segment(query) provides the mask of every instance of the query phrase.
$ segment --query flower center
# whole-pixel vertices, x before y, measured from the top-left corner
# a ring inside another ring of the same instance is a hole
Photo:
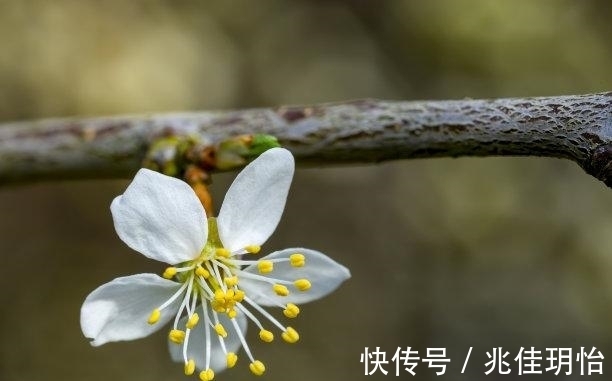
[[[249,245],[233,253],[224,248],[218,234],[216,218],[208,218],[209,232],[208,241],[200,254],[196,259],[181,264],[177,267],[168,267],[163,274],[164,278],[177,280],[182,285],[175,294],[151,313],[147,323],[155,324],[159,319],[163,310],[179,298],[183,298],[175,317],[173,327],[169,333],[169,340],[182,347],[185,375],[192,375],[196,368],[195,361],[188,356],[188,346],[191,333],[200,322],[200,315],[196,310],[201,311],[205,327],[204,331],[205,349],[205,364],[199,364],[198,368],[203,369],[199,375],[201,380],[212,380],[215,374],[210,367],[211,360],[212,332],[215,332],[220,346],[226,357],[227,368],[232,368],[236,363],[238,358],[236,354],[227,350],[225,339],[229,336],[226,328],[219,318],[221,314],[227,317],[250,360],[249,369],[256,375],[262,375],[265,371],[264,363],[254,358],[246,342],[245,336],[236,320],[237,316],[242,313],[258,327],[260,339],[265,342],[273,342],[274,334],[266,328],[251,310],[253,309],[281,331],[281,336],[287,343],[296,343],[299,339],[299,335],[295,329],[283,325],[262,307],[249,297],[246,291],[240,288],[240,277],[252,279],[268,283],[277,296],[287,296],[290,292],[287,286],[291,286],[300,291],[306,291],[312,286],[306,278],[290,281],[263,275],[274,271],[274,263],[289,262],[293,268],[305,266],[305,256],[299,253],[294,253],[288,258],[281,258],[270,260],[241,260],[243,255],[260,253],[259,245]],[[288,318],[296,318],[300,312],[299,307],[292,303],[282,303],[268,297],[269,302],[283,308],[284,315]],[[256,264],[260,274],[243,271],[240,266]],[[266,295],[256,295],[265,299]]]

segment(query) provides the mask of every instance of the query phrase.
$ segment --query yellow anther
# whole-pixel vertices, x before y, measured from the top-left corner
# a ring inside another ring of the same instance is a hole
[[[224,302],[220,302],[216,300],[212,301],[211,305],[214,311],[223,313],[224,312],[225,312]]]
[[[311,282],[306,279],[299,279],[295,281],[294,284],[297,289],[301,291],[305,291],[311,288]]]
[[[295,254],[290,255],[290,262],[291,266],[296,267],[303,267],[305,264],[305,257],[304,255],[299,253],[295,253]]]
[[[237,285],[238,283],[238,277],[236,276],[231,276],[233,277],[228,277],[224,278],[224,282],[228,287],[232,287]]]
[[[224,338],[226,338],[228,334],[227,333],[225,329],[221,323],[217,323],[214,327],[215,330],[218,335]]]
[[[283,339],[284,340],[288,343],[296,343],[299,339],[299,335],[296,330],[290,327],[287,327],[285,331],[281,335]]]
[[[198,266],[195,272],[197,276],[200,276],[204,278],[204,279],[208,279],[210,276],[210,272],[202,267]]]
[[[281,296],[285,296],[289,295],[289,291],[287,287],[283,285],[278,284],[274,284],[273,286],[273,290],[277,295]]]
[[[186,324],[186,328],[191,329],[193,329],[197,324],[199,320],[199,315],[196,313],[194,313],[194,314],[190,316]]]
[[[248,253],[252,254],[256,254],[260,252],[261,248],[259,245],[249,245],[245,247],[245,249]]]
[[[233,352],[228,352],[226,356],[227,367],[229,368],[233,368],[236,364],[238,358],[236,354]]]
[[[270,331],[263,329],[261,329],[259,333],[259,336],[261,340],[268,343],[273,341],[274,337],[273,333]]]
[[[233,301],[235,293],[234,289],[228,289],[225,294],[225,300],[226,302]]]
[[[230,251],[224,248],[216,248],[215,252],[217,256],[227,258],[229,258],[231,254]]]
[[[233,309],[228,310],[227,314],[230,319],[231,319],[235,318],[237,314],[236,310],[232,308]]]
[[[186,333],[184,331],[176,329],[172,329],[169,333],[168,337],[171,342],[178,344],[182,344],[185,338]]]
[[[261,260],[263,261],[259,261],[257,266],[260,273],[269,273],[273,271],[273,262],[269,260]]]
[[[297,305],[296,305],[292,303],[288,303],[286,309],[283,310],[284,315],[288,318],[293,318],[297,317],[300,311],[300,310]]]
[[[184,372],[186,376],[188,376],[192,375],[195,371],[195,361],[192,359],[190,359],[185,363],[184,368]]]
[[[215,301],[222,303],[225,301],[225,293],[223,290],[219,289],[218,288],[215,292],[214,297]]]
[[[170,267],[166,268],[162,276],[162,277],[166,279],[170,279],[176,275],[177,271],[178,270],[174,267]]]
[[[249,368],[254,375],[261,376],[265,372],[265,368],[264,364],[260,361],[258,360],[256,360],[249,364]]]
[[[235,302],[240,302],[244,299],[245,293],[244,291],[240,290],[236,290],[234,294],[234,298],[233,298]]]
[[[214,379],[214,372],[213,370],[209,368],[200,372],[199,377],[201,381],[210,381]]]
[[[154,309],[151,313],[148,319],[148,324],[154,324],[159,320],[161,313],[162,312],[158,309]]]

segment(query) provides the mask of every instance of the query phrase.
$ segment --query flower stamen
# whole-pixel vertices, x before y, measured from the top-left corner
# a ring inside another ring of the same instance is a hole
[[[199,316],[197,313],[193,313],[189,318],[186,324],[186,328],[188,329],[192,329],[195,328],[195,327],[199,321]]]
[[[290,255],[289,259],[291,266],[296,267],[303,267],[305,264],[305,257],[304,255],[299,253],[295,253],[295,254]]]
[[[210,276],[210,272],[199,265],[198,265],[196,269],[195,274],[199,277],[203,278],[204,279],[208,279]]]
[[[182,344],[184,341],[186,335],[185,331],[184,331],[177,329],[171,329],[168,336],[170,340],[171,341],[176,344]]]
[[[276,284],[274,283],[289,285],[293,283],[293,282],[286,280],[274,278],[269,276],[265,276],[241,270],[237,270],[236,269],[235,274],[241,277],[248,278],[264,282],[271,284]]]
[[[199,377],[201,381],[210,381],[214,379],[214,372],[212,369],[208,368],[207,369],[200,372]]]
[[[214,274],[214,279],[220,288],[224,291],[226,290],[226,286],[224,282],[222,281],[223,277],[221,275],[219,271],[219,267],[221,267],[221,263],[215,260],[211,261],[208,261],[205,263],[207,268],[212,273],[210,274]],[[212,265],[215,264],[215,266]]]
[[[273,333],[270,331],[263,328],[263,326],[259,320],[245,307],[240,304],[237,307],[250,319],[257,325],[260,330],[259,336],[261,340],[268,343],[273,341],[274,337]]]
[[[287,296],[289,295],[289,291],[287,287],[283,285],[279,284],[274,284],[273,286],[273,290],[277,295],[282,296]]]
[[[152,311],[148,319],[148,323],[151,324],[156,324],[159,319],[161,315],[161,311],[175,301],[183,292],[187,287],[188,285],[185,283],[165,302],[160,306]]]
[[[176,275],[177,273],[190,271],[194,269],[194,265],[190,265],[192,266],[181,267],[177,267],[173,266],[167,267],[162,275],[162,277],[166,279],[170,279]]]
[[[213,317],[212,321],[209,321],[210,327],[211,327],[217,331],[216,326],[218,325],[222,327],[224,332],[226,332],[224,328],[221,324],[218,315],[215,311],[212,311],[212,315]],[[219,334],[216,336],[218,336],[222,349],[224,353],[228,353],[227,352],[223,338],[226,336],[224,336]],[[227,337],[227,332],[226,335]]]
[[[238,277],[236,276],[233,276],[229,277],[225,277],[224,279],[224,283],[229,287],[233,287],[237,285],[238,283]]]
[[[186,291],[183,299],[174,320],[173,327],[175,329],[177,329],[179,320],[182,315],[184,310],[187,309],[188,315],[191,315],[195,306],[195,300],[190,302],[192,293],[194,277],[192,273],[189,278],[183,286],[186,286]],[[191,307],[190,309],[190,305],[194,305]]]
[[[261,361],[257,360],[255,361],[253,361],[249,366],[249,368],[254,375],[261,376],[265,371],[265,367],[263,363]]]
[[[256,375],[261,375],[265,372],[265,368],[264,364],[260,361],[254,359],[243,334],[238,324],[234,318],[231,321],[246,353],[248,357],[252,361],[249,367],[252,373]]]
[[[300,311],[299,307],[296,305],[292,303],[288,303],[286,307],[283,311],[283,314],[288,318],[293,318],[297,317]]]
[[[185,364],[184,368],[184,372],[186,376],[188,376],[192,375],[195,371],[195,362],[193,359],[189,359]]]
[[[218,335],[224,338],[225,338],[228,336],[227,332],[221,323],[216,323],[214,327],[215,330]]]
[[[299,279],[294,282],[294,286],[300,291],[305,291],[311,288],[311,284],[309,280],[305,279]]]
[[[272,332],[268,330],[263,329],[259,331],[259,336],[262,341],[269,343],[273,341],[274,337],[273,333]]]
[[[176,275],[177,271],[176,267],[169,267],[167,268],[166,268],[162,276],[162,277],[166,279],[170,279]]]
[[[188,344],[190,336],[191,331],[190,329],[186,329],[185,333],[185,337],[182,349],[182,353],[185,365],[188,361],[188,357],[187,354]]]
[[[206,351],[205,366],[206,369],[209,369],[210,365],[211,351],[211,347],[212,343],[211,342],[210,331],[207,327],[211,324],[210,319],[206,305],[203,299],[202,306],[204,315],[205,323],[205,347]],[[201,373],[200,376],[201,378]],[[214,378],[214,373],[213,376]]]
[[[187,327],[185,331],[185,335],[184,340],[182,351],[183,357],[185,364],[185,373],[186,371],[191,369],[186,367],[188,366],[190,360],[193,361],[194,371],[195,369],[195,361],[192,359],[188,359],[187,352],[190,334],[191,332],[191,328]],[[195,308],[196,300],[195,296],[191,301],[191,308],[192,312]],[[176,315],[180,317],[180,312]],[[190,279],[193,280],[193,278]]]
[[[198,285],[202,287],[206,293],[206,295],[209,299],[213,299],[215,296],[215,294],[209,286],[205,280],[206,279],[199,278],[198,281]],[[202,269],[205,271],[207,270]]]
[[[278,327],[281,331],[285,331],[285,327],[268,312],[262,307],[249,298],[245,296],[245,301],[271,322],[272,323]]]
[[[252,254],[256,254],[260,252],[261,248],[259,245],[249,245],[245,247],[245,249],[248,253]]]
[[[152,324],[150,325],[157,323],[161,315],[161,312],[159,308],[158,309],[154,309],[151,313],[148,319],[148,324]]]
[[[268,260],[260,260],[257,265],[259,272],[263,274],[272,272],[274,266],[272,261]]]
[[[237,355],[233,352],[230,352],[226,354],[226,360],[227,366],[228,368],[232,368],[235,366],[238,359]]]
[[[234,294],[234,298],[233,298],[235,302],[240,302],[244,299],[245,295],[245,292],[237,288]]]
[[[291,327],[287,327],[287,328],[281,335],[282,338],[288,343],[296,343],[299,339],[299,335],[296,330]]]

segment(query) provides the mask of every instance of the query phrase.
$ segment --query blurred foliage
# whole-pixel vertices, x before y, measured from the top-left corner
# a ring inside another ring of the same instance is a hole
[[[610,6],[606,1],[545,0],[319,1],[86,1],[0,0],[0,120],[61,116],[230,108],[328,101],[365,97],[403,99],[523,96],[595,92],[612,89]],[[495,375],[485,376],[486,352],[503,345],[514,357],[520,347],[598,347],[606,357],[612,356],[612,255],[612,192],[567,161],[534,158],[472,159],[406,161],[359,168],[298,170],[282,223],[265,250],[302,245],[320,249],[350,267],[354,277],[330,298],[305,306],[296,326],[303,335],[300,344],[288,348],[281,343],[252,345],[258,357],[268,363],[267,380],[342,380],[394,378],[394,374],[365,377],[358,357],[365,347],[381,347],[392,354],[396,348],[410,346],[424,354],[427,347],[447,347],[451,361],[444,380],[498,380]],[[88,292],[114,277],[140,272],[161,272],[163,267],[129,251],[114,233],[108,206],[127,184],[123,181],[41,184],[0,190],[0,247],[3,269],[0,298],[0,380],[180,380],[182,365],[169,361],[163,332],[143,340],[91,348],[79,330],[79,307]],[[220,175],[213,186],[218,206],[232,176]],[[243,361],[237,368],[216,377],[229,380],[250,377]],[[420,364],[415,380],[437,380],[432,369]],[[469,346],[475,346],[466,374],[459,373]],[[561,380],[550,373],[520,380]]]

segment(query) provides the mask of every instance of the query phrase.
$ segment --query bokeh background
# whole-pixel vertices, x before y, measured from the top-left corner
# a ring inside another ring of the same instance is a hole
[[[235,108],[343,100],[362,97],[397,99],[434,99],[574,94],[612,90],[612,31],[608,1],[547,0],[313,1],[38,1],[0,0],[0,121],[42,117]],[[402,379],[495,380],[503,377],[485,374],[486,352],[498,346],[510,351],[511,378],[541,380],[607,379],[612,362],[604,360],[604,377],[579,377],[579,365],[575,360],[572,375],[519,376],[515,357],[520,347],[590,349],[595,346],[607,357],[612,357],[612,192],[568,161],[537,158],[464,158],[403,161],[368,166],[298,170],[281,224],[265,250],[302,245],[322,250],[350,268],[354,277],[326,299],[304,306],[296,325],[303,337],[298,345],[253,343],[256,356],[267,363],[266,380],[379,380],[396,378],[392,361],[386,368],[390,373],[365,376],[360,357],[365,348],[382,347],[390,361],[397,347],[412,347],[423,356],[428,347],[446,347],[451,361],[444,376],[438,377],[424,363],[416,367],[416,378],[401,370]],[[91,348],[79,329],[79,307],[86,295],[97,286],[120,275],[163,271],[163,266],[130,251],[114,233],[109,209],[110,201],[124,190],[128,180],[44,183],[0,188],[0,380],[180,380],[183,366],[169,361],[164,332],[142,340]],[[236,369],[216,375],[219,380],[250,379],[244,356]],[[213,190],[219,204],[234,175],[216,175]],[[464,375],[460,371],[470,346],[475,347]]]

